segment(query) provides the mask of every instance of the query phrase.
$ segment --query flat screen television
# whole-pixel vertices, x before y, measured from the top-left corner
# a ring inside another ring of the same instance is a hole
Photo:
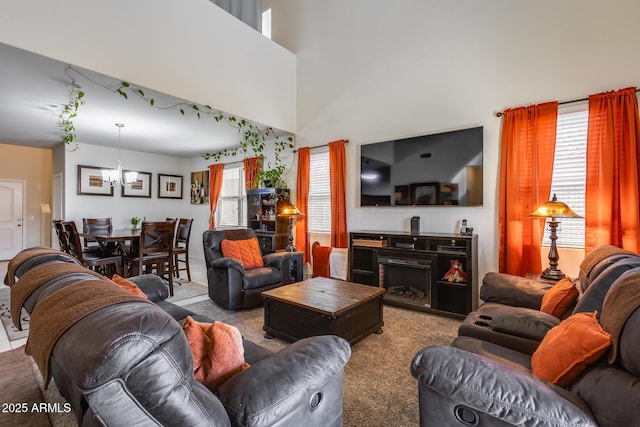
[[[361,144],[360,181],[360,206],[366,206],[481,206],[483,202],[483,126],[362,145]]]

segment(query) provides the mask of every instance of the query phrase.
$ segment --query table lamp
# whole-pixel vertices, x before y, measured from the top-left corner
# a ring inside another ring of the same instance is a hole
[[[555,192],[552,199],[539,206],[529,217],[534,218],[550,218],[549,224],[550,234],[549,238],[551,242],[549,253],[549,267],[542,272],[541,277],[547,279],[556,281],[567,277],[558,267],[558,263],[559,257],[556,244],[557,236],[556,232],[559,222],[555,218],[583,218],[574,212],[564,203],[558,201]]]
[[[284,216],[288,217],[289,221],[289,231],[288,244],[285,250],[289,252],[296,252],[297,250],[295,246],[294,247],[293,226],[294,218],[297,216],[304,215],[297,207],[293,205],[289,205],[284,208],[278,216]]]

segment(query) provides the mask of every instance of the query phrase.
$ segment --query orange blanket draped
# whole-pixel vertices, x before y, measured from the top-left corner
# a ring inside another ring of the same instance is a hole
[[[330,267],[329,260],[332,247],[326,246],[315,246],[313,254],[313,277],[323,277],[330,278]]]

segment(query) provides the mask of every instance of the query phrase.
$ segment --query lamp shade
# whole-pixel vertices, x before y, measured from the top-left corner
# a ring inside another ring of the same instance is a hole
[[[581,218],[581,216],[577,215],[571,208],[564,203],[558,201],[555,192],[551,200],[546,202],[539,206],[534,212],[528,216],[534,218],[563,217],[567,218],[570,217],[577,218]]]
[[[289,205],[289,206],[284,207],[282,211],[280,212],[279,216],[297,216],[304,215],[297,207],[293,205]]]

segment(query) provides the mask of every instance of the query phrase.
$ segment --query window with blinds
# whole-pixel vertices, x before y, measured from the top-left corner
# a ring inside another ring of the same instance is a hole
[[[584,218],[559,218],[558,238],[556,242],[558,247],[577,248],[584,248],[585,240],[585,223],[584,219],[585,211],[586,167],[586,149],[588,118],[588,110],[558,114],[555,154],[550,198],[555,193],[558,200],[564,202],[577,214]],[[550,246],[549,231],[547,226],[543,240],[543,246]]]
[[[225,167],[223,174],[223,181],[216,211],[216,228],[246,227],[246,196],[244,180],[243,166],[236,166],[234,167]]]
[[[308,226],[309,232],[320,233],[331,233],[331,210],[329,158],[329,150],[311,152],[310,157],[309,192],[308,205]]]

